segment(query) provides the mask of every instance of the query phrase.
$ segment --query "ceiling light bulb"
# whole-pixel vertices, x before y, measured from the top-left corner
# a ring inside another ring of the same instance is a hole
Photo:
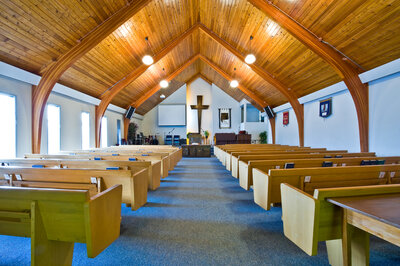
[[[239,85],[238,81],[237,80],[233,80],[230,82],[230,86],[233,88],[237,88]]]
[[[163,80],[160,82],[160,86],[163,88],[167,88],[169,85],[168,81],[167,80]]]
[[[154,60],[150,55],[146,55],[142,58],[142,62],[146,65],[152,65],[154,61]]]
[[[167,97],[163,94],[161,94],[160,97],[161,99],[165,99],[163,98]]]
[[[256,58],[254,54],[248,54],[245,58],[245,62],[248,64],[253,64],[256,60]]]

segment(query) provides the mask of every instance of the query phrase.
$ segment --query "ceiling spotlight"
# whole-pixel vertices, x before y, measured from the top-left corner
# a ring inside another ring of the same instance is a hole
[[[161,99],[165,99],[163,98],[167,97],[163,94],[161,94],[160,97]]]
[[[154,59],[149,55],[145,55],[142,59],[142,62],[146,65],[152,65],[154,63]]]
[[[236,88],[240,85],[239,84],[237,80],[232,80],[230,83],[230,87],[235,88]]]
[[[256,60],[256,58],[254,54],[248,54],[245,58],[245,62],[248,64],[253,64]]]
[[[167,88],[169,86],[169,82],[167,80],[163,80],[160,82],[160,86],[163,88]]]

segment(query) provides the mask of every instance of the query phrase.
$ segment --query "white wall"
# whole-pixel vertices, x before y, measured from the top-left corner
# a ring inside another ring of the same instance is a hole
[[[332,112],[331,116],[327,118],[323,118],[319,116],[320,100],[327,99],[325,98],[316,100],[304,104],[304,145],[312,147],[319,148],[323,147],[332,150],[347,150],[350,152],[360,152],[359,136],[357,115],[353,99],[348,91],[343,91],[330,96],[332,99]]]
[[[346,149],[352,152],[360,152],[359,131],[358,122],[354,103],[350,94],[343,82],[340,82],[331,86],[311,94],[305,96],[299,99],[300,103],[304,105],[305,146],[320,147],[325,147],[329,149]],[[400,155],[400,121],[399,117],[400,111],[400,59],[399,59],[366,72],[360,75],[362,81],[369,84],[369,150],[380,156]],[[294,111],[290,108],[290,123],[288,127],[282,127],[282,112],[288,108],[287,104],[273,109],[277,112],[276,125],[276,135],[277,143],[286,144],[298,145],[298,140],[297,125],[291,124],[295,118]],[[319,117],[319,100],[332,97],[332,115],[326,119]]]
[[[291,145],[299,145],[299,141],[298,126],[297,119],[293,110],[294,109],[290,109],[288,110],[284,110],[276,114],[276,144]],[[289,124],[285,126],[283,124],[283,112],[286,112],[284,111],[289,111]]]
[[[375,152],[380,156],[400,155],[400,72],[395,74],[370,82],[369,91],[369,121],[370,133],[369,137],[370,141],[370,150]]]
[[[210,107],[206,110],[202,110],[202,121],[201,125],[202,129],[200,132],[202,135],[205,130],[209,131],[211,137],[213,134],[212,132],[213,128],[213,113],[212,108],[213,104],[212,93],[212,86],[203,80],[204,79],[199,78],[190,84],[187,88],[186,100],[187,108],[187,132],[190,132],[194,133],[198,132],[198,110],[191,109],[190,105],[197,105],[197,96],[202,94],[203,98],[203,105],[209,105]]]
[[[76,100],[62,95],[58,93],[52,92],[49,97],[48,103],[59,105],[61,108],[61,150],[74,150],[81,149],[81,112],[85,111],[90,113],[90,133],[91,137],[90,141],[91,147],[95,147],[95,109],[94,105]],[[32,85],[27,83],[3,76],[0,76],[0,92],[15,95],[17,103],[17,157],[21,157],[26,153],[32,153],[32,141],[31,137],[32,119],[31,115],[32,111],[31,103]],[[108,119],[108,145],[114,145],[117,141],[117,119],[121,119],[121,132],[123,132],[123,114],[108,110],[105,113]],[[47,118],[45,109],[42,128],[41,153],[47,153]]]
[[[25,83],[14,80],[0,75],[0,92],[13,95],[16,97],[16,114],[17,124],[16,131],[17,135],[16,139],[17,141],[17,145],[16,150],[17,152],[16,157],[22,157],[26,153],[31,153],[32,149],[31,128],[32,130],[31,117],[31,109],[32,111],[31,102],[32,88],[30,84]]]
[[[143,120],[139,122],[139,120],[135,121],[137,123],[138,121],[138,132],[143,132],[144,136],[151,135],[157,135],[158,141],[159,139],[160,144],[164,144],[164,139],[167,134],[172,131],[171,135],[179,135],[183,138],[186,138],[186,126],[178,126],[172,127],[168,126],[158,127],[158,121],[157,106],[156,106],[143,116]],[[186,85],[184,85],[176,91],[163,101],[162,104],[186,104]]]
[[[227,94],[217,86],[214,84],[212,84],[212,99],[213,101],[212,108],[213,126],[211,130],[210,135],[211,143],[213,143],[215,133],[238,133],[240,126],[240,103],[233,98]],[[219,129],[219,108],[231,108],[231,129]]]

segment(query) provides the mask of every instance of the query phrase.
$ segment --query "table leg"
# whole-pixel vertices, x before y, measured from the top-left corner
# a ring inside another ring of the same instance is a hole
[[[343,211],[342,238],[343,256],[343,265],[347,266],[348,265],[358,266],[359,265],[369,265],[369,233],[366,232],[348,223],[348,218],[347,220],[349,210],[345,209]]]

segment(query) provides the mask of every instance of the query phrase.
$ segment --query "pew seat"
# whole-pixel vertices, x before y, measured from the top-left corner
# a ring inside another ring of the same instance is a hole
[[[379,185],[397,183],[400,178],[400,165],[396,165],[358,166],[334,167],[301,168],[297,169],[272,169],[267,173],[258,169],[253,169],[254,186],[253,184],[254,202],[266,210],[270,209],[271,204],[281,203],[281,183],[287,183],[309,194],[313,193],[315,189],[320,188],[341,187],[358,186]]]
[[[86,243],[88,258],[94,258],[120,236],[122,185],[116,185],[94,196],[90,196],[89,192],[84,190],[75,190],[15,187],[0,187],[0,234],[31,238],[31,265],[72,265],[74,243]]]
[[[239,157],[239,182],[242,188],[249,190],[253,183],[253,168],[265,169],[263,165],[270,166],[270,162],[278,160],[290,160],[289,163],[293,160],[306,159],[319,159],[330,160],[344,158],[357,157],[374,157],[376,153],[370,152],[366,153],[327,153],[307,154],[306,156],[303,154],[290,154],[292,153],[269,155],[243,155]],[[279,168],[283,168],[278,163]]]
[[[147,191],[139,190],[135,191],[135,181],[142,180],[146,180],[147,176],[147,169],[143,169],[135,174],[128,170],[109,170],[87,169],[68,169],[38,168],[10,167],[0,167],[0,186],[28,187],[45,188],[80,189],[88,190],[91,195],[95,195],[115,185],[122,184],[122,202],[131,206],[131,210],[137,210],[147,202]]]

